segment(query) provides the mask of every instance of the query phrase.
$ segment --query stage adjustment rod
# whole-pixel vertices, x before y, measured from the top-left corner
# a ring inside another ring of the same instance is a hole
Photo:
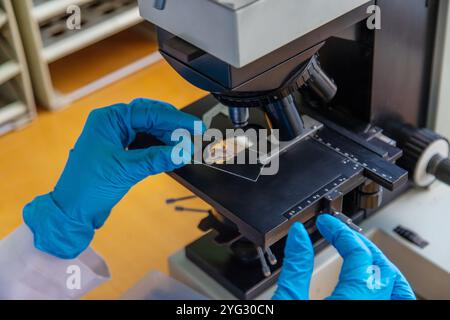
[[[263,273],[265,277],[269,277],[271,275],[271,271],[270,268],[267,263],[266,260],[263,249],[261,247],[257,247],[258,256],[261,264],[262,270]]]

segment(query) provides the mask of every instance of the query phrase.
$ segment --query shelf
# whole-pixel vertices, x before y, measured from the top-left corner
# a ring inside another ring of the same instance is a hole
[[[0,28],[2,28],[7,22],[7,16],[5,12],[0,8]]]
[[[160,59],[156,48],[151,53],[141,57],[125,66],[120,64],[117,69],[110,69],[108,73],[101,72],[105,54],[94,53],[86,56],[79,62],[64,64],[64,60],[71,60],[70,57],[99,43],[135,26],[144,34],[148,35],[149,47],[154,43],[155,35],[150,23],[144,23],[139,13],[137,0],[18,0],[13,2],[28,59],[35,95],[40,105],[51,110],[59,109],[80,98],[115,81],[152,64]],[[66,26],[68,17],[66,10],[69,5],[79,5],[81,10],[81,28],[72,30]],[[61,78],[65,80],[70,77],[69,82],[80,86],[71,85],[69,90],[60,90],[59,85]],[[116,42],[116,47],[121,46],[126,47],[131,40],[127,38]],[[82,75],[87,69],[89,74],[98,75],[98,79],[91,76],[87,82]],[[107,51],[112,56],[119,54],[115,49]],[[74,72],[68,71],[73,67],[77,70]],[[62,71],[55,74],[55,70]],[[86,66],[90,64],[95,67]]]
[[[0,0],[0,136],[27,124],[36,116],[36,111],[23,46],[11,0]]]
[[[42,22],[53,17],[61,14],[66,12],[67,8],[71,5],[76,5],[81,6],[94,0],[52,0],[36,3],[33,9],[33,16],[38,23]]]
[[[25,104],[19,101],[17,101],[10,104],[4,106],[0,106],[0,126],[7,124],[9,122],[14,120],[23,115],[27,113],[28,108]]]
[[[105,83],[105,80],[117,78],[113,75],[123,74],[126,75],[131,73],[123,71],[133,70],[132,66],[136,66],[138,70],[141,63],[145,63],[142,59],[147,57],[157,59],[157,46],[156,41],[147,35],[142,33],[142,26],[136,26],[109,37],[99,42],[56,61],[49,65],[50,73],[52,77],[53,86],[58,93],[71,97],[77,96],[76,92],[85,92],[86,87],[92,88],[98,86],[95,84]],[[91,59],[95,56],[101,57],[101,59]],[[68,73],[71,77],[66,77]],[[123,43],[127,43],[126,47]],[[148,64],[152,64],[150,60]]]
[[[116,33],[131,27],[144,20],[139,16],[139,9],[135,7],[115,16],[81,31],[76,32],[71,36],[57,42],[43,49],[43,55],[44,59],[48,64],[88,46],[104,39]],[[114,28],[110,27],[114,24]]]
[[[7,61],[7,62],[0,64],[0,85],[10,80],[20,74],[21,70],[20,66],[17,62],[13,61]]]

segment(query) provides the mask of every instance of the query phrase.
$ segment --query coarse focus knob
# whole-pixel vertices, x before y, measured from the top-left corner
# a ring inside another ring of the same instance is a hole
[[[399,141],[399,145],[403,150],[404,154],[399,164],[409,170],[416,185],[422,187],[426,187],[430,185],[437,179],[449,184],[450,168],[448,164],[449,150],[450,150],[448,141],[444,138],[431,130],[426,128],[420,129],[405,125],[401,127],[400,132],[398,130],[395,138]]]

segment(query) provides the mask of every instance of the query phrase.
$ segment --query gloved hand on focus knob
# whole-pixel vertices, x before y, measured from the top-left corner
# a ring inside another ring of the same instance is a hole
[[[143,99],[136,99],[128,105],[122,104],[95,110],[90,115],[83,131],[70,155],[64,171],[53,192],[36,198],[24,208],[23,214],[25,223],[33,231],[35,247],[51,255],[65,259],[75,258],[88,247],[94,235],[95,230],[102,226],[113,208],[135,184],[151,175],[172,171],[187,163],[176,164],[172,159],[173,153],[190,160],[193,151],[184,150],[171,141],[171,133],[177,129],[186,129],[192,134],[202,134],[203,132],[194,132],[196,118],[180,111],[167,103]],[[138,150],[127,150],[128,146],[133,142],[139,132],[151,134],[167,145]],[[202,123],[200,131],[204,130]]]
[[[344,260],[338,283],[332,294],[326,299],[379,300],[409,300],[416,299],[413,291],[405,278],[401,273],[374,244],[364,236],[352,230],[342,222],[332,216],[324,214],[319,216],[316,223],[320,232],[327,241],[335,247]],[[308,300],[310,285],[314,264],[314,251],[308,234],[301,223],[296,223],[292,228],[289,233],[285,250],[285,258],[274,299],[287,300]]]

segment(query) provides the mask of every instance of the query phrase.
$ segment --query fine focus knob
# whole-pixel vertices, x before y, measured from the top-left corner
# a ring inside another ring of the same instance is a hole
[[[422,187],[426,187],[430,185],[437,179],[438,179],[450,185],[450,160],[448,159],[450,150],[449,143],[446,139],[428,128],[418,129],[408,125],[404,125],[399,129],[398,127],[394,135],[400,146],[403,150],[404,154],[399,164],[410,172],[416,185]]]
[[[439,180],[449,185],[450,185],[450,158],[445,158],[439,155],[436,155],[431,161],[428,167],[428,172],[433,175]]]

